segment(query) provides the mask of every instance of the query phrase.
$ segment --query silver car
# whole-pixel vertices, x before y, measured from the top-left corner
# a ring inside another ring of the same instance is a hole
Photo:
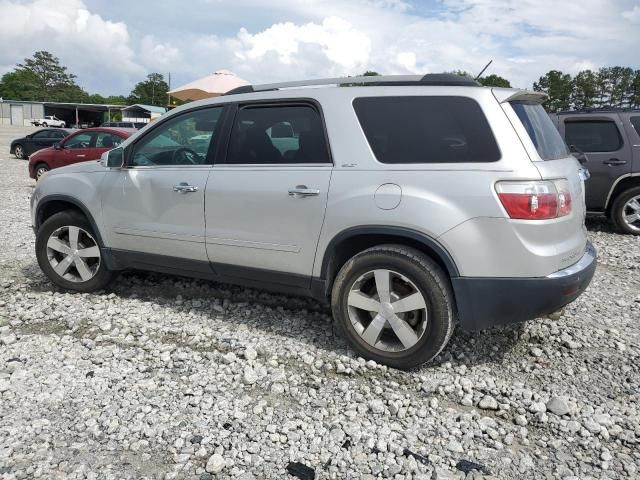
[[[432,360],[444,348],[456,324],[469,331],[525,320],[551,313],[577,298],[587,288],[596,268],[596,256],[585,231],[584,179],[588,175],[569,151],[541,105],[542,95],[523,90],[482,87],[469,78],[439,74],[423,76],[362,77],[242,87],[223,96],[180,106],[103,156],[102,160],[52,170],[38,182],[31,201],[38,264],[53,283],[66,289],[87,292],[104,288],[121,270],[140,269],[197,277],[312,296],[331,303],[335,321],[358,355],[398,368],[409,368]]]

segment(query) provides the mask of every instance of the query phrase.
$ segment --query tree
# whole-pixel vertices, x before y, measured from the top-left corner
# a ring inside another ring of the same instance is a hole
[[[548,97],[545,102],[545,106],[548,111],[555,112],[569,109],[571,102],[571,97],[573,90],[573,83],[571,75],[563,73],[557,70],[551,70],[541,77],[538,82],[534,82],[532,90],[546,93]]]
[[[58,58],[46,51],[36,51],[32,58],[26,58],[23,64],[18,64],[16,72],[30,72],[36,81],[38,92],[36,93],[37,99],[44,100],[59,100],[60,95],[63,91],[77,93],[73,88],[78,86],[75,83],[75,75],[68,73],[67,68],[61,65]]]
[[[5,99],[22,100],[34,100],[38,95],[38,79],[36,75],[27,70],[15,70],[15,71],[5,73],[0,81],[0,97]]]
[[[361,75],[364,76],[380,76],[381,74],[375,71],[371,71],[367,70]]]
[[[510,88],[511,86],[510,81],[496,74],[492,74],[487,76],[479,78],[479,82],[484,86],[493,87],[499,87]]]
[[[598,74],[590,70],[586,70],[579,72],[573,80],[571,99],[571,103],[575,109],[583,109],[592,108],[595,106],[598,93]]]
[[[162,74],[156,73],[152,73],[148,75],[146,80],[136,84],[128,99],[130,103],[134,103],[161,106],[166,105],[168,92],[169,88]]]

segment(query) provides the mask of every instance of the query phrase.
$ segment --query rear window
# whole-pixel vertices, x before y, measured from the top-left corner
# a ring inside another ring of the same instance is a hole
[[[500,151],[489,125],[478,103],[470,98],[443,96],[402,96],[400,97],[364,97],[355,99],[353,103],[354,109],[370,146],[379,162],[390,164],[492,162],[500,160]]]
[[[569,121],[565,122],[565,137],[567,144],[574,145],[585,152],[611,152],[619,150],[622,146],[622,138],[615,121],[603,120],[601,121]]]
[[[541,104],[533,104],[521,102],[512,102],[511,105],[525,128],[540,157],[544,160],[552,160],[566,157],[570,154],[567,146],[549,116],[546,112]]]

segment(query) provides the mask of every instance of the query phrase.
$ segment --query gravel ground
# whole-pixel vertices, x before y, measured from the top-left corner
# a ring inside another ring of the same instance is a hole
[[[33,183],[26,174],[26,162],[8,156],[8,140],[19,132],[5,127],[0,132],[0,165],[4,188],[0,190],[0,478],[131,478],[244,479],[287,478],[286,464],[297,461],[315,469],[316,478],[355,479],[389,478],[402,479],[607,479],[640,478],[640,275],[640,238],[613,234],[604,220],[589,220],[589,229],[601,260],[590,289],[558,318],[534,320],[523,325],[471,334],[458,331],[434,365],[410,372],[396,371],[356,357],[334,333],[328,308],[313,301],[209,282],[155,274],[122,274],[110,290],[94,294],[68,294],[49,285],[36,264],[28,209]]]

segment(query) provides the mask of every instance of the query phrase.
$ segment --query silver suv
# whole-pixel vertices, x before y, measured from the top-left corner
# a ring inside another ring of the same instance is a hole
[[[596,256],[585,231],[584,172],[569,151],[541,105],[542,95],[522,90],[481,87],[469,78],[434,73],[426,76],[362,77],[242,87],[224,96],[192,103],[177,108],[96,161],[55,169],[39,180],[31,201],[38,264],[52,282],[66,289],[88,292],[106,287],[118,271],[129,269],[151,270],[309,295],[330,301],[336,323],[359,355],[400,369],[431,361],[447,343],[457,322],[468,331],[525,320],[555,311],[581,295],[595,273]]]

